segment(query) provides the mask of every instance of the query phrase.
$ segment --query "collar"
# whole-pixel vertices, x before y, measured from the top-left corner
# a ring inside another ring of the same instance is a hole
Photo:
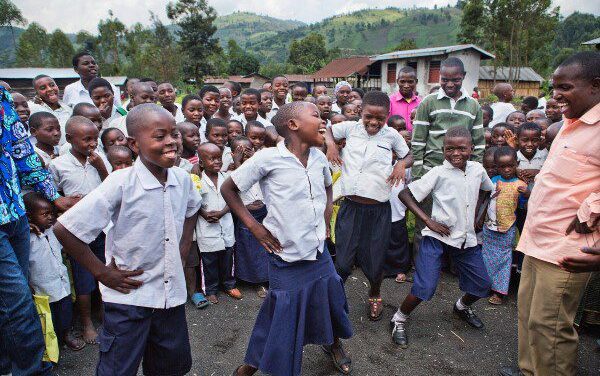
[[[406,99],[400,92],[396,92],[398,93],[395,93],[392,99],[393,99],[399,102],[402,101],[406,102],[407,103],[411,103],[419,98],[418,97],[413,91],[413,96],[408,99]]]
[[[456,170],[461,172],[462,174],[463,172],[463,171],[455,167],[449,162],[445,159],[443,160],[442,166],[450,170]],[[472,163],[471,161],[467,161],[464,173],[466,174],[470,167]]]
[[[305,168],[299,160],[285,145],[285,141],[281,141],[277,144],[277,148],[278,150],[280,155],[285,158],[292,158],[297,161],[299,165],[303,168]],[[313,154],[315,151],[313,147],[312,146],[309,150],[309,154],[307,162],[307,166],[306,169],[312,163],[313,159]]]
[[[214,183],[210,177],[209,178],[203,170],[202,174],[202,178],[207,182],[205,183],[213,189],[213,190],[217,191],[220,187],[223,181],[223,176],[221,172],[220,171],[217,175],[217,186],[215,187]]]
[[[84,86],[81,79],[75,82],[76,88],[78,92],[83,92],[88,93],[88,91]]]
[[[139,157],[134,163],[133,168],[144,190],[150,190],[160,188],[164,188],[153,174],[149,171]],[[164,187],[171,186],[178,186],[179,183],[170,168],[167,171],[167,180]]]
[[[589,110],[582,116],[578,120],[589,125],[594,125],[600,123],[600,103],[597,103],[596,105]]]
[[[441,88],[438,91],[437,95],[437,99],[440,100],[444,98],[445,97],[451,99],[453,99],[446,95],[445,91]],[[461,96],[455,101],[457,102],[464,98],[470,97],[464,88],[465,87],[461,87]]]

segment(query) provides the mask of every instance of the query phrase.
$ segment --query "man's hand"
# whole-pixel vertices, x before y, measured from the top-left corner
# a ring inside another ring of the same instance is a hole
[[[73,195],[75,196],[61,197],[60,197],[53,201],[53,203],[56,208],[58,212],[64,212],[71,208],[73,206],[79,201],[80,201],[83,196],[81,195]]]
[[[255,237],[261,244],[267,252],[271,253],[276,252],[274,253],[279,253],[283,251],[283,250],[278,239],[273,236],[263,225],[257,222],[256,226],[249,229]]]
[[[566,230],[566,235],[569,235],[574,229],[576,233],[583,234],[589,234],[593,232],[594,232],[594,228],[598,225],[598,220],[600,220],[600,217],[596,220],[592,228],[589,227],[586,222],[581,223],[576,215],[575,217],[572,221],[568,226]]]
[[[143,270],[128,271],[122,270],[117,267],[114,258],[111,261],[111,262],[97,278],[103,285],[127,295],[131,290],[136,289],[143,285],[142,281],[135,280],[130,278],[143,274]]]
[[[581,250],[582,254],[575,256],[568,256],[559,261],[559,267],[563,270],[570,272],[576,273],[587,272],[600,271],[600,247],[583,247]]]
[[[449,228],[445,225],[437,222],[431,219],[429,219],[429,220],[425,222],[426,226],[432,231],[444,236],[449,236],[451,232]]]

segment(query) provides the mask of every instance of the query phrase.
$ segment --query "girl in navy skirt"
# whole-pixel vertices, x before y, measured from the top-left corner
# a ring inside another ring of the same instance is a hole
[[[332,359],[337,369],[347,375],[350,371],[351,362],[338,339],[351,337],[352,332],[343,284],[335,269],[325,245],[332,208],[331,176],[326,156],[315,147],[323,146],[325,127],[314,104],[307,102],[293,102],[280,107],[273,119],[278,134],[286,139],[275,147],[261,150],[232,173],[221,188],[222,195],[233,212],[247,226],[269,254],[269,291],[258,315],[249,343],[244,364],[234,371],[234,375],[251,376],[258,370],[276,376],[300,375],[303,345],[308,344],[319,344]],[[238,192],[246,191],[259,182],[268,212],[263,224],[258,223],[243,204]]]
[[[264,248],[244,223],[234,216],[235,232],[235,238],[236,242],[235,249],[236,271],[236,278],[246,282],[259,285],[257,293],[259,297],[265,298],[267,293],[266,286],[268,282],[268,273],[269,257]],[[263,197],[258,183],[255,183],[249,190],[239,193],[242,201],[250,213],[258,223],[262,223],[267,214],[267,209],[263,202]],[[253,144],[246,136],[239,136],[231,141],[231,147],[233,151],[234,169],[236,169],[254,154]]]

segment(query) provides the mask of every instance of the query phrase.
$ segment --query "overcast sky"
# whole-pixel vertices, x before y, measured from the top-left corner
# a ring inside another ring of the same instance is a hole
[[[163,22],[168,23],[165,10],[166,0],[112,0],[90,1],[54,0],[48,4],[42,5],[40,0],[12,0],[21,9],[25,18],[30,22],[34,21],[39,23],[49,31],[53,30],[58,27],[67,32],[76,32],[83,29],[96,33],[98,21],[107,17],[109,8],[123,22],[128,26],[138,21],[148,25],[149,11],[153,12],[159,16]],[[379,0],[375,1],[353,0],[209,0],[209,4],[217,10],[218,14],[223,15],[238,11],[250,11],[256,13],[284,19],[294,19],[310,23],[316,22],[330,16],[366,8],[394,6],[398,7],[425,6],[455,4],[457,0]],[[560,6],[562,15],[567,15],[576,10],[589,13],[600,14],[600,6],[597,0],[554,0],[554,4]]]

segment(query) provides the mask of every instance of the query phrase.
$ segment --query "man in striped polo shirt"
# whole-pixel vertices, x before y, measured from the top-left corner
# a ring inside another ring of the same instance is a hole
[[[433,167],[441,165],[444,161],[443,148],[444,137],[447,130],[454,126],[463,126],[470,131],[474,148],[471,159],[482,163],[485,146],[485,139],[481,108],[477,100],[471,97],[462,87],[463,80],[466,74],[463,63],[459,58],[451,57],[441,62],[440,73],[440,89],[424,98],[417,109],[415,120],[413,124],[412,151],[414,158],[414,163],[411,171],[413,180],[418,180]],[[417,218],[415,231],[414,248],[416,256],[421,238],[421,230],[426,226]],[[429,215],[431,214],[432,202],[431,195],[421,202],[420,207]]]

